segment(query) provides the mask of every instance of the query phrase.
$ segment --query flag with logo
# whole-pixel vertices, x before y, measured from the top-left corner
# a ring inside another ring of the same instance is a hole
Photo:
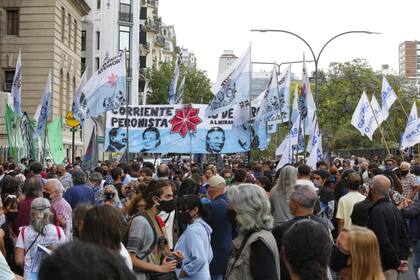
[[[45,130],[46,125],[51,112],[50,111],[51,104],[52,86],[52,77],[51,70],[50,68],[49,72],[46,86],[45,87],[43,97],[41,102],[38,107],[39,109],[39,115],[37,119],[37,126],[35,132],[33,135],[34,140],[35,139],[40,137],[41,132]]]
[[[403,149],[414,146],[415,144],[420,143],[420,121],[418,117],[417,108],[416,103],[414,102],[409,116],[408,118],[406,127],[403,136],[402,134],[401,148]]]
[[[22,79],[21,64],[21,53],[19,50],[19,54],[17,59],[15,71],[11,91],[11,95],[13,99],[13,110],[18,116],[22,116],[21,101],[21,83]]]
[[[318,123],[316,115],[313,116],[312,124],[311,133],[308,141],[307,150],[308,151],[310,152],[319,140],[320,136],[320,132]]]
[[[298,84],[296,84],[294,93],[293,104],[291,116],[291,120],[293,124],[297,119],[299,114],[298,103]]]
[[[375,96],[373,94],[372,97],[370,104],[371,104],[371,108],[373,111],[369,120],[364,130],[365,135],[372,141],[374,132],[382,123],[384,119],[383,120],[382,110]]]
[[[310,135],[312,117],[316,109],[315,103],[312,95],[309,78],[309,74],[306,67],[306,63],[303,62],[302,85],[300,94],[298,98],[298,102],[299,112],[303,121],[302,125],[303,125],[305,135]]]
[[[276,167],[276,170],[280,169],[280,168],[289,163],[293,163],[293,152],[292,150],[290,134],[288,134],[288,135],[283,141],[280,145],[278,149],[282,148],[282,151],[279,151],[282,156]],[[277,151],[276,149],[276,153],[277,155]]]
[[[82,89],[88,81],[87,76],[87,70],[85,70],[82,76],[78,87],[74,95],[72,106],[72,109],[73,117],[79,120],[82,125],[83,125],[85,119],[84,118],[88,109],[87,106],[86,97]]]
[[[205,111],[207,117],[213,115],[226,111],[239,103],[249,99],[250,93],[251,67],[251,47],[250,47],[222,74],[212,88],[214,96],[212,100]]]
[[[290,118],[290,99],[291,77],[291,66],[289,65],[280,75],[278,80],[279,86],[278,85],[279,91],[279,97],[280,109],[278,115],[275,117],[270,119],[270,123],[274,121],[274,122],[278,123],[279,122],[288,122]]]
[[[363,135],[365,135],[365,131],[364,129],[366,126],[368,121],[371,117],[372,115],[372,111],[370,107],[369,101],[365,91],[363,91],[362,95],[358,103],[354,112],[351,120],[351,124]]]
[[[387,80],[384,75],[382,83],[381,99],[382,97],[382,110],[383,120],[387,119],[389,115],[389,111],[394,102],[397,100],[397,96],[395,92],[389,84]]]
[[[175,65],[174,73],[171,81],[169,90],[168,103],[171,104],[176,104],[176,101],[177,85],[180,73],[180,60],[177,58]]]
[[[266,87],[262,101],[255,121],[256,123],[265,122],[274,116],[281,113],[281,107],[277,77],[277,72],[276,67],[273,67],[270,78]]]
[[[306,164],[310,167],[315,170],[316,168],[316,164],[317,162],[322,160],[323,159],[322,144],[322,136],[320,135],[318,139],[315,143],[310,151],[310,154],[307,160]]]
[[[85,120],[89,118],[125,105],[127,101],[126,98],[126,63],[125,52],[121,51],[119,54],[107,60],[92,76],[81,89],[81,95],[84,95],[85,99],[81,103],[86,105],[86,109],[81,118]]]

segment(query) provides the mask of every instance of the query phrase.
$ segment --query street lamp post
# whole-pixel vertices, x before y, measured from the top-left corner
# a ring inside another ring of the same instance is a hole
[[[339,37],[344,35],[356,33],[367,34],[380,34],[382,33],[367,31],[348,31],[335,35],[324,44],[321,49],[317,56],[315,54],[312,48],[308,42],[303,38],[297,34],[290,31],[285,30],[269,29],[252,29],[251,32],[275,32],[286,33],[294,36],[298,38],[305,43],[310,50],[313,57],[313,59],[315,63],[315,85],[316,103],[317,107],[318,105],[318,70],[319,60],[321,55],[325,48],[330,42]]]

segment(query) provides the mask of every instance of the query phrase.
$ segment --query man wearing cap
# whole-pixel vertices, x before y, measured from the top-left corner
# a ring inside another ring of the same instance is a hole
[[[232,248],[233,230],[233,226],[229,221],[227,217],[228,201],[227,197],[225,194],[226,183],[224,178],[217,174],[208,179],[208,198],[212,201],[204,206],[208,216],[206,222],[212,227],[213,231],[211,235],[211,244],[213,252],[213,259],[210,265],[211,280],[222,280],[226,271],[227,264]]]

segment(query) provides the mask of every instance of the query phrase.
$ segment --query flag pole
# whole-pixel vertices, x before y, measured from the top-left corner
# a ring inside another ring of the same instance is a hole
[[[125,154],[126,152],[126,159],[128,164],[129,160],[129,117],[128,112],[129,94],[129,89],[127,81],[126,83],[126,102],[125,106],[126,116],[126,123],[125,121],[126,129],[126,149]],[[127,60],[127,50],[125,47],[124,51],[124,55],[126,68],[126,80],[127,78],[128,69]]]
[[[372,106],[371,103],[372,102],[368,102],[370,108],[377,124],[381,134],[387,150],[388,154],[390,154],[390,150],[383,132],[382,128],[381,128],[374,111]]]

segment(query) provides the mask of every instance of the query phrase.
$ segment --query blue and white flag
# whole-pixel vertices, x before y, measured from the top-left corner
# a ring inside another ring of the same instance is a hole
[[[51,68],[49,71],[47,82],[44,91],[43,97],[41,102],[38,107],[39,109],[39,116],[37,120],[37,125],[35,131],[33,135],[33,139],[35,139],[39,138],[41,132],[45,129],[48,118],[50,115],[51,100],[52,90],[52,81]]]
[[[79,120],[82,126],[85,120],[84,117],[86,114],[88,109],[87,106],[86,97],[82,90],[88,80],[87,77],[87,70],[85,70],[82,76],[78,87],[74,95],[72,106],[72,111],[73,117]]]
[[[298,99],[299,112],[303,121],[303,126],[305,135],[309,135],[311,130],[311,124],[313,114],[316,110],[315,102],[314,101],[311,90],[309,78],[309,74],[307,71],[306,64],[307,63],[303,62],[302,85],[301,92]]]
[[[298,103],[298,84],[296,84],[294,93],[293,106],[291,116],[291,120],[293,124],[297,119],[299,114]]]
[[[255,122],[259,124],[267,121],[274,116],[280,113],[281,107],[279,96],[279,90],[277,80],[277,72],[276,67],[273,67],[271,75],[265,90],[264,94]]]
[[[310,151],[310,154],[307,160],[306,164],[314,170],[316,170],[316,166],[317,162],[323,160],[322,141],[322,136],[320,135],[318,140],[315,144]]]
[[[296,147],[299,143],[299,152],[303,151],[302,147],[303,139],[304,136],[302,132],[300,115],[298,115],[298,116],[292,127],[286,137],[290,143],[287,143],[283,141],[276,150],[276,155],[281,155],[284,153],[286,146],[284,145],[289,144],[291,148]],[[300,134],[299,132],[300,129]]]
[[[364,132],[367,137],[372,141],[373,135],[375,131],[382,123],[384,121],[382,113],[382,110],[375,96],[373,94],[372,97],[370,104],[371,104],[371,109],[373,110],[373,114],[371,114],[371,116],[364,129]]]
[[[320,136],[321,136],[317,119],[316,115],[313,116],[312,124],[311,133],[308,141],[307,150],[308,151],[310,152],[319,140]]]
[[[121,51],[118,55],[107,60],[93,75],[86,83],[83,87],[81,95],[85,95],[85,100],[82,104],[86,103],[86,111],[79,119],[86,119],[122,106],[126,104],[126,63],[125,52]]]
[[[175,65],[175,68],[173,76],[171,82],[169,91],[168,102],[168,103],[172,105],[177,103],[176,102],[177,85],[180,73],[180,60],[177,58]]]
[[[381,95],[382,99],[382,110],[383,120],[387,119],[389,115],[389,111],[392,105],[397,99],[397,95],[389,84],[387,80],[384,75],[383,79]]]
[[[177,104],[181,103],[181,104],[183,103],[182,99],[183,101],[183,96],[185,88],[185,76],[183,76],[183,79],[182,79],[179,87],[177,91],[177,97],[176,102]]]
[[[278,113],[273,116],[268,120],[269,124],[276,124],[286,122],[288,122],[290,118],[290,97],[291,75],[291,69],[290,64],[280,75],[278,78],[278,91],[279,101],[280,107]]]
[[[414,146],[415,144],[420,143],[420,120],[418,116],[416,104],[414,101],[414,103],[411,110],[403,136],[402,135],[401,148],[403,149]]]
[[[221,75],[220,75],[218,80],[211,89],[214,95],[213,99],[206,109],[206,117],[227,111],[235,105],[249,99],[250,91],[251,69],[251,47],[250,47]]]
[[[11,90],[11,95],[13,99],[13,110],[18,116],[22,116],[21,101],[21,83],[22,79],[21,64],[21,53],[19,50],[19,54],[16,63],[16,65],[14,77]]]
[[[370,107],[369,100],[364,90],[354,112],[351,120],[351,124],[363,135],[365,135],[365,130],[364,130],[368,122],[368,121],[372,115],[372,111]]]
[[[276,170],[278,170],[285,165],[289,163],[293,163],[293,153],[291,143],[290,134],[288,134],[288,135],[283,141],[280,145],[279,147],[276,151],[276,156],[277,154],[277,150],[282,149],[281,153],[279,153],[279,155],[281,154],[282,156],[276,167]]]

